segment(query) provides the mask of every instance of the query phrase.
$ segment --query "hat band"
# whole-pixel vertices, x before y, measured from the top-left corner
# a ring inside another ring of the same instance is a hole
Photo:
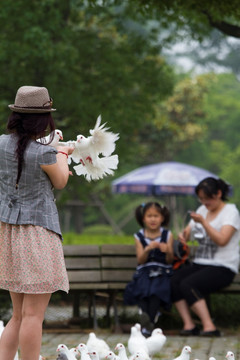
[[[52,107],[51,105],[45,106],[44,105],[40,107],[41,106],[34,106],[36,107],[32,106],[30,107],[18,106],[14,104],[14,106],[15,108],[24,109],[22,108],[27,109],[51,109]]]
[[[22,106],[18,106],[14,104],[14,107],[18,108],[33,109],[51,109],[53,104],[53,101],[51,97],[50,100],[49,100],[41,106],[28,106],[26,107]],[[48,104],[50,105],[45,105]]]

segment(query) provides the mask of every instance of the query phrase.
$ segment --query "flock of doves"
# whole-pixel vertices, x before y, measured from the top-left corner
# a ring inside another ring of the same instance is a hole
[[[102,359],[111,360],[151,360],[154,354],[159,353],[166,341],[166,337],[160,328],[154,329],[151,336],[146,339],[141,332],[141,325],[137,323],[131,328],[131,333],[128,341],[127,348],[121,343],[117,343],[113,352],[104,340],[99,338],[92,332],[90,333],[86,344],[81,343],[74,348],[68,349],[65,344],[59,344],[57,348],[57,360],[75,360],[79,358],[82,360],[104,360]],[[130,356],[126,353],[128,349]]]
[[[113,170],[116,170],[119,162],[118,155],[112,155],[116,146],[115,142],[119,139],[119,135],[109,131],[109,128],[105,127],[106,123],[101,124],[101,115],[99,115],[94,128],[89,130],[90,136],[86,137],[82,135],[77,135],[76,141],[72,140],[64,142],[59,140],[63,140],[63,135],[60,129],[55,130],[53,140],[49,143],[51,134],[43,138],[38,139],[39,142],[51,145],[56,148],[58,146],[70,146],[74,148],[73,153],[68,158],[68,163],[71,164],[72,162],[78,164],[72,167],[78,176],[83,175],[87,181],[103,179],[102,178],[109,175],[113,175]]]
[[[127,344],[127,349],[122,343],[118,343],[113,352],[109,347],[107,343],[102,339],[98,338],[93,332],[90,333],[86,344],[82,343],[75,347],[70,349],[64,344],[59,344],[57,348],[57,360],[74,360],[78,359],[85,360],[104,360],[102,359],[111,360],[152,360],[155,355],[159,356],[162,348],[166,342],[167,339],[160,328],[154,329],[150,337],[146,338],[141,334],[141,325],[138,323],[131,327],[131,332]],[[190,360],[191,352],[191,346],[185,345],[182,349],[180,355],[172,360]],[[226,355],[226,360],[236,360],[233,351],[228,351]],[[209,357],[209,360],[217,360],[213,357]]]
[[[82,343],[79,344],[75,347],[70,349],[64,344],[59,344],[56,349],[57,355],[56,360],[135,360],[152,360],[155,355],[159,356],[162,348],[166,342],[167,339],[160,328],[154,329],[150,337],[146,338],[141,334],[141,325],[138,323],[131,327],[131,332],[127,344],[127,350],[123,343],[118,343],[115,347],[114,351],[111,350],[106,341],[96,336],[94,332],[89,333],[89,336],[86,344]],[[191,352],[191,346],[185,345],[182,349],[180,355],[172,360],[190,360]],[[235,360],[235,354],[231,351],[227,351],[225,358],[228,360]],[[0,320],[0,338],[5,324]],[[19,360],[18,353],[16,353],[14,360]],[[38,360],[44,360],[45,358],[40,355]],[[213,357],[209,357],[209,360],[217,360]]]

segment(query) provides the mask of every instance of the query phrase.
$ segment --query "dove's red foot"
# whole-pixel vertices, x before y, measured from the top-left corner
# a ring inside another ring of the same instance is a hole
[[[86,160],[90,161],[88,162],[91,163],[92,163],[92,159],[89,155],[87,158],[86,156]]]
[[[85,166],[85,164],[83,160],[84,159],[80,159],[80,163],[84,166]]]

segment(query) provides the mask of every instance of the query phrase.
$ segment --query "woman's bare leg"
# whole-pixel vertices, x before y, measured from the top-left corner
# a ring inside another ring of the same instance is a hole
[[[41,348],[42,336],[42,325],[44,318],[45,311],[48,305],[51,295],[52,294],[24,294],[24,297],[22,307],[22,320],[20,329],[19,334],[19,343],[21,355],[21,360],[38,360],[39,358]]]
[[[0,360],[13,360],[18,348],[19,342],[19,330],[21,325],[22,315],[22,306],[24,294],[14,293],[10,292],[11,300],[12,300],[13,312],[12,316],[10,320],[5,327],[5,328],[0,339]]]

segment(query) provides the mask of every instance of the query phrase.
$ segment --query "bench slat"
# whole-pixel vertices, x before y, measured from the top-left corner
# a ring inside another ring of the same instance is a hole
[[[65,260],[66,268],[69,269],[73,270],[74,269],[99,269],[100,271],[100,258],[96,257],[96,258],[79,257],[67,258],[65,256]]]
[[[116,257],[110,257],[102,256],[101,260],[101,264],[103,269],[107,268],[114,269],[123,269],[136,269],[137,263],[136,256],[129,258],[131,257],[124,257],[120,256]]]
[[[67,271],[68,275],[70,284],[72,282],[84,283],[89,282],[97,282],[101,283],[101,272],[99,271],[90,270],[88,271],[74,271],[69,270]],[[79,284],[79,288],[81,288],[81,284]]]
[[[135,245],[113,244],[115,245],[108,244],[106,244],[101,246],[101,254],[104,255],[120,255],[129,256],[136,255]]]
[[[63,251],[65,256],[85,256],[83,255],[90,256],[100,256],[100,247],[97,245],[64,245],[63,247]]]
[[[130,270],[120,270],[122,271],[114,270],[102,270],[102,282],[106,281],[107,282],[122,282],[126,284],[127,282],[131,280],[133,275],[134,271]]]
[[[107,290],[109,289],[109,285],[106,283],[101,284],[101,283],[98,282],[94,283],[85,283],[79,282],[81,283],[75,282],[77,283],[70,283],[70,289],[73,290]]]

